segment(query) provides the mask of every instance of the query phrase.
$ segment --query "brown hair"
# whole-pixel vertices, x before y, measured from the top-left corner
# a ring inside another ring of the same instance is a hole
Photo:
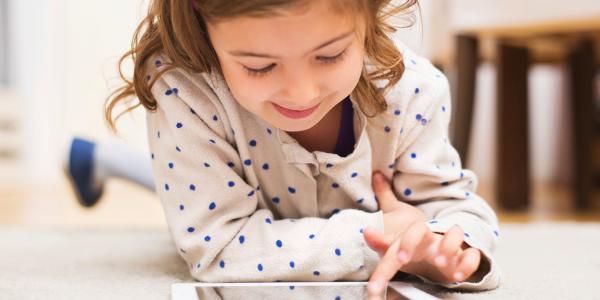
[[[182,68],[191,72],[210,72],[212,67],[221,72],[220,65],[207,33],[205,20],[215,21],[247,15],[259,17],[273,15],[284,9],[296,8],[315,0],[151,0],[148,14],[137,28],[132,39],[132,48],[121,57],[118,63],[119,76],[125,83],[110,95],[105,104],[104,116],[110,128],[116,132],[116,120],[124,114],[142,105],[153,112],[158,104],[151,93],[152,84],[164,73],[174,68]],[[388,23],[388,18],[395,16],[418,4],[418,0],[405,0],[402,4],[394,6],[390,3],[396,0],[328,0],[338,8],[346,10],[350,9],[364,19],[366,25],[365,40],[365,54],[373,66],[372,72],[363,67],[362,75],[352,94],[359,104],[361,110],[371,117],[387,109],[384,97],[385,92],[399,81],[404,71],[404,67],[402,55],[387,34],[395,32],[396,28]],[[157,53],[166,55],[170,60],[152,80],[147,80],[145,68],[150,58]],[[124,61],[129,58],[133,59],[134,67],[133,80],[127,79],[122,70]],[[385,80],[386,84],[383,89],[379,89],[374,85],[373,80]],[[114,110],[121,103],[127,107],[114,117]],[[137,103],[131,103],[136,100],[137,95]],[[365,111],[374,112],[370,114]]]

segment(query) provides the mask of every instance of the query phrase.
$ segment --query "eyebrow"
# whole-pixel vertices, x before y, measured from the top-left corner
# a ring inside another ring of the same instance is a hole
[[[261,53],[252,52],[236,50],[237,51],[230,51],[229,53],[235,56],[254,57],[264,58],[279,59],[280,57],[275,56],[267,54]],[[316,51],[329,45],[345,38],[352,34],[355,31],[353,30],[349,31],[336,37],[320,45],[308,53]]]

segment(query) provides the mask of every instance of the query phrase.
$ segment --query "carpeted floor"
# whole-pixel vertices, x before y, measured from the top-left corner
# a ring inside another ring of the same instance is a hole
[[[174,283],[192,281],[183,262],[178,256],[166,231],[118,230],[113,229],[69,231],[37,230],[5,227],[0,229],[0,299],[169,299],[170,285]],[[597,289],[600,284],[600,223],[533,223],[529,224],[506,224],[501,227],[501,243],[497,253],[503,272],[503,284],[499,289],[488,292],[470,294],[452,293],[428,288],[441,298],[456,299],[600,299]]]

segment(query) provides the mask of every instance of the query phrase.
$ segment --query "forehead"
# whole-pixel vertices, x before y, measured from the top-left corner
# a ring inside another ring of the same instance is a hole
[[[357,19],[351,12],[336,10],[326,1],[313,1],[312,3],[302,7],[278,11],[273,15],[257,17],[246,16],[236,17],[216,22],[207,23],[210,37],[213,44],[226,50],[262,51],[284,56],[299,53],[304,53],[327,40],[356,28],[358,34]]]

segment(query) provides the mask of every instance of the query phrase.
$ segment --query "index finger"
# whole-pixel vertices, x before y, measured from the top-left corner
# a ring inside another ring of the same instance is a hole
[[[401,237],[398,237],[387,250],[376,267],[370,278],[369,282],[368,287],[369,292],[373,294],[380,294],[384,291],[385,285],[396,273],[406,262],[400,262],[397,258],[396,254],[400,246],[401,242]]]

